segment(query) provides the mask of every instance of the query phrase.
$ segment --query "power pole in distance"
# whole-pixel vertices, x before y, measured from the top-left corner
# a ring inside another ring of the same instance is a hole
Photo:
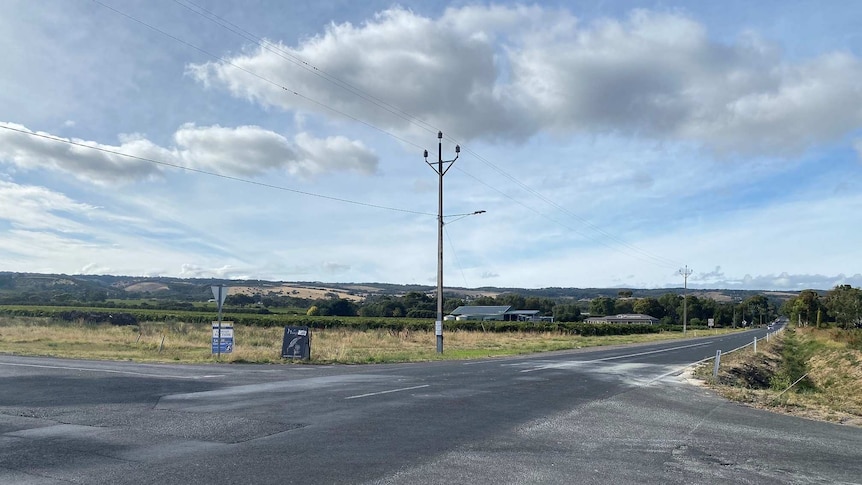
[[[438,131],[438,160],[436,163],[432,162],[428,162],[428,150],[424,151],[425,162],[437,173],[439,178],[438,189],[438,257],[437,280],[437,315],[435,323],[435,331],[437,343],[437,354],[443,354],[443,228],[444,224],[443,217],[443,177],[458,158],[460,153],[460,146],[456,144],[455,151],[456,155],[454,159],[446,161],[442,160],[442,140],[443,136],[442,132]]]
[[[684,335],[686,334],[687,316],[687,280],[688,276],[692,274],[692,270],[686,265],[684,269],[680,269],[679,272],[684,278],[684,308],[683,331]]]

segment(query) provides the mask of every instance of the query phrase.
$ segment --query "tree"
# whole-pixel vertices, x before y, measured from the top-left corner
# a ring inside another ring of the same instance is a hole
[[[817,312],[821,309],[823,305],[817,292],[813,290],[808,289],[800,292],[796,298],[792,306],[792,313],[791,318],[795,317],[797,321],[802,320],[804,324],[808,324],[816,318]]]
[[[635,313],[647,315],[660,319],[664,317],[665,315],[664,309],[657,299],[653,298],[640,298],[633,303],[633,312]]]
[[[669,321],[681,323],[681,314],[682,296],[672,293],[666,293],[657,299],[664,310],[664,315]]]
[[[512,293],[506,293],[497,296],[495,300],[496,300],[496,305],[507,305],[512,307],[511,310],[520,310],[525,309],[526,302],[524,297],[518,294]]]
[[[630,299],[623,299],[621,298],[614,301],[614,308],[613,313],[618,314],[628,314],[633,312],[633,301]]]
[[[307,316],[316,316],[320,315],[320,313],[319,309],[316,305],[312,305],[306,312]]]
[[[579,306],[575,304],[558,304],[554,306],[553,311],[554,320],[560,322],[576,322],[582,320],[581,311]]]
[[[614,299],[607,297],[598,297],[591,300],[589,307],[590,316],[606,316],[614,313]]]
[[[225,305],[233,305],[243,307],[247,305],[255,304],[255,299],[251,296],[244,294],[235,294],[233,295],[228,295],[225,299]]]
[[[754,325],[764,319],[769,320],[769,302],[765,295],[754,295],[742,301],[743,309],[745,314],[751,316],[748,320],[751,325]]]
[[[494,306],[498,304],[494,297],[488,296],[483,295],[475,299],[471,304],[477,306]]]
[[[542,315],[552,315],[556,304],[551,298],[527,297],[525,300],[525,304],[524,309],[531,310],[539,310]]]
[[[857,326],[862,322],[862,289],[854,288],[849,285],[839,285],[827,294],[825,305],[830,314],[834,316],[838,325],[845,329]]]

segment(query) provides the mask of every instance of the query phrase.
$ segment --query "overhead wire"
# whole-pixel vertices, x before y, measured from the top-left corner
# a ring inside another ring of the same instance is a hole
[[[432,125],[332,75],[299,57],[192,2],[173,1],[180,6],[222,27],[247,40],[254,42],[262,48],[303,69],[339,87],[425,131],[434,132]],[[579,221],[593,231],[611,241],[619,247],[614,246],[585,232],[573,228],[515,199],[496,188],[471,175],[459,167],[459,171],[550,221],[616,251],[624,252],[657,265],[668,267],[680,266],[678,262],[655,254],[633,245],[599,227],[587,219],[574,213],[530,187],[468,147],[463,150],[519,187],[548,205]],[[297,96],[311,103],[364,125],[389,136],[408,145],[418,148],[422,146],[364,120],[309,97],[236,64],[228,59],[212,53],[108,5],[98,0],[91,1],[165,36],[207,55],[223,63]],[[450,135],[445,139],[457,142]]]
[[[512,182],[522,189],[563,213],[579,221],[594,231],[602,235],[613,242],[626,249],[647,258],[658,265],[670,267],[676,267],[681,264],[668,258],[653,254],[645,250],[633,245],[601,228],[585,218],[574,213],[553,200],[547,197],[501,169],[471,149],[462,147],[462,151],[468,153]],[[584,232],[569,228],[582,235],[602,244],[611,249],[618,249],[598,239],[591,238]],[[474,179],[479,180],[457,166],[456,169]],[[516,200],[501,191],[497,191],[511,200]]]
[[[63,143],[74,146],[98,151],[127,158],[196,173],[268,188],[333,201],[372,208],[399,212],[420,215],[437,217],[437,214],[429,213],[407,209],[385,206],[315,193],[242,178],[181,165],[125,153],[120,151],[78,142],[45,134],[23,130],[0,124],[0,128],[30,136],[37,137]]]
[[[126,18],[180,43],[188,47],[198,51],[269,84],[292,94],[308,102],[357,122],[391,137],[401,142],[418,148],[423,149],[424,147],[401,137],[393,133],[338,109],[304,95],[277,82],[260,75],[229,60],[182,39],[104,3],[99,0],[90,0],[93,2]]]
[[[351,84],[332,75],[280,46],[254,34],[207,9],[190,1],[172,0],[177,4],[191,11],[247,40],[254,42],[262,48],[303,69],[320,78],[325,80],[386,111],[412,124],[432,133],[438,130],[423,120]]]

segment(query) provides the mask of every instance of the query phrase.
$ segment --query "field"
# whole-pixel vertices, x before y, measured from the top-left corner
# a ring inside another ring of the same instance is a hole
[[[424,361],[442,359],[462,359],[512,355],[587,347],[673,339],[683,337],[678,331],[636,335],[584,336],[560,332],[517,332],[452,331],[444,334],[444,355],[436,354],[436,337],[432,331],[403,329],[399,330],[388,329],[363,330],[344,328],[312,330],[312,363],[370,363]],[[149,322],[126,326],[61,322],[48,318],[18,317],[0,317],[0,353],[20,355],[54,356],[72,358],[194,363],[215,362],[217,357],[211,354],[211,327],[209,323]],[[266,327],[235,324],[235,348],[232,354],[221,355],[222,362],[282,363],[280,355],[284,329],[280,326]]]

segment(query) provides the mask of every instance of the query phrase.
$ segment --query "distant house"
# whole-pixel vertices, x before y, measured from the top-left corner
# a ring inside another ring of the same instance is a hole
[[[621,324],[647,324],[651,325],[660,323],[658,319],[649,315],[639,314],[621,314],[616,315],[597,317],[590,317],[585,320],[586,323],[598,323]]]
[[[470,320],[493,321],[553,321],[553,317],[539,316],[540,310],[511,310],[511,306],[475,306],[465,305],[457,308],[444,318],[446,320]]]

